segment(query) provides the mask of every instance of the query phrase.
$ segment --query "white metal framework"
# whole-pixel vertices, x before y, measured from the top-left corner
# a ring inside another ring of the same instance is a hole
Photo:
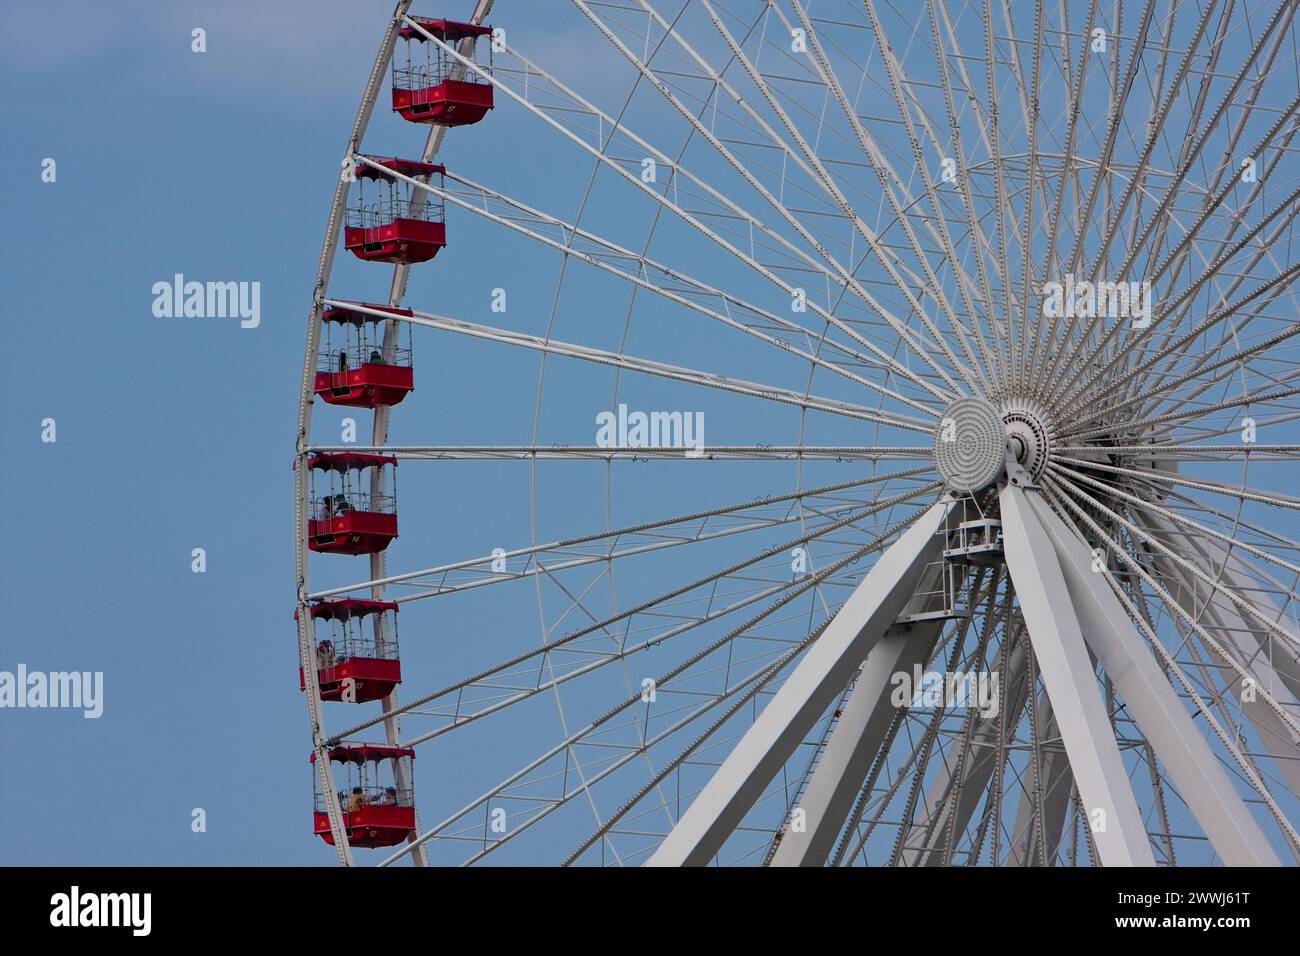
[[[581,0],[545,6],[479,0],[469,10],[416,10],[401,0],[380,45],[344,157],[380,169],[362,143],[400,29],[406,26],[495,93],[495,113],[466,133],[512,146],[482,170],[450,162],[441,184],[388,173],[447,208],[448,252],[420,269],[410,313],[396,320],[334,265],[348,182],[336,187],[309,318],[296,452],[298,642],[321,788],[340,861],[616,865],[1276,865],[1300,861],[1300,496],[1292,491],[1300,452],[1300,316],[1297,312],[1300,96],[1299,1],[1045,0]],[[369,444],[342,443],[311,422],[322,314],[333,306],[415,329],[417,390],[402,406],[375,410]],[[346,452],[395,456],[403,466],[402,537],[361,575],[321,577],[307,549],[309,456]],[[377,704],[321,704],[309,606],[339,596],[395,601],[403,608],[402,688]],[[415,749],[417,828],[405,844],[380,853],[349,848],[327,752],[378,738]],[[444,284],[458,247],[495,259],[511,311],[452,314]],[[491,71],[408,16],[415,12],[499,25]],[[471,363],[481,377],[508,376],[493,405],[438,389]],[[395,266],[386,305],[405,307],[411,267]],[[636,441],[627,408],[664,427]],[[433,125],[418,160],[437,156],[446,130]],[[392,411],[411,422],[400,443],[389,440]]]

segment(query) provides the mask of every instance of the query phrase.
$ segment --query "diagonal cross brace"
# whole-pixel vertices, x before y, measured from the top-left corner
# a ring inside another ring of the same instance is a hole
[[[848,685],[854,673],[915,594],[916,585],[927,564],[940,558],[943,540],[937,535],[955,502],[946,494],[906,531],[878,560],[818,638],[646,864],[650,866],[703,866],[710,861],[834,699]]]

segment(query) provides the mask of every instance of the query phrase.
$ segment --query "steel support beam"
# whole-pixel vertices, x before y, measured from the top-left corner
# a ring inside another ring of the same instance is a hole
[[[939,621],[926,621],[911,625],[900,625],[889,629],[870,650],[818,764],[797,808],[803,811],[805,828],[786,830],[771,861],[771,866],[824,866],[895,714],[890,689],[893,674],[912,672],[914,666],[927,664],[943,622]],[[926,566],[915,590],[920,593],[929,592],[941,584],[940,564]],[[936,611],[937,598],[921,602],[918,611]]]
[[[1164,556],[1157,553],[1153,559],[1173,586],[1168,587],[1174,599],[1187,613],[1196,617],[1218,637],[1225,648],[1236,652],[1238,662],[1253,675],[1257,686],[1267,691],[1286,708],[1300,714],[1300,707],[1291,691],[1292,683],[1282,669],[1292,663],[1284,650],[1272,654],[1275,637],[1229,602],[1208,600],[1204,590],[1186,570]],[[1255,730],[1263,747],[1273,758],[1278,769],[1294,792],[1300,793],[1300,744],[1273,709],[1262,699],[1243,699],[1243,679],[1231,671],[1228,688]],[[1224,564],[1224,553],[1210,542],[1189,538],[1187,547],[1196,551],[1213,573],[1223,568],[1220,580],[1234,588],[1245,588],[1245,594],[1254,587],[1244,575],[1234,569],[1230,561]],[[1179,540],[1168,536],[1179,534],[1175,525],[1149,512],[1149,519],[1166,540]],[[1279,622],[1289,627],[1287,618],[1279,616]],[[1215,549],[1210,553],[1204,552],[1207,547]]]
[[[649,866],[707,865],[834,699],[847,686],[857,669],[911,600],[927,563],[940,559],[943,542],[938,533],[955,502],[947,494],[882,554],[848,599],[649,860]]]
[[[1031,493],[1008,481],[1000,493],[1006,560],[1042,676],[1088,816],[1102,813],[1093,833],[1101,863],[1108,866],[1155,866],[1148,835],[1126,773],[1084,641],[1081,624],[1051,537],[1028,499]]]
[[[1255,673],[1259,686],[1280,700],[1294,701],[1300,693],[1300,664],[1295,655],[1273,631],[1243,613],[1237,605],[1225,600],[1210,601],[1208,608],[1227,625],[1223,630],[1227,645],[1235,648],[1240,654],[1239,660]],[[1261,595],[1264,585],[1248,573],[1240,553],[1232,554],[1220,542],[1206,536],[1192,533],[1155,513],[1146,512],[1164,542],[1183,542],[1183,555],[1237,594],[1250,600],[1252,595]],[[1259,611],[1273,611],[1268,615],[1300,647],[1300,633],[1288,612],[1280,609],[1270,599],[1262,597],[1251,601]],[[1177,567],[1165,559],[1165,565],[1171,572]],[[1206,596],[1213,596],[1209,589],[1205,588]]]
[[[1052,541],[1087,642],[1182,797],[1220,857],[1228,866],[1279,866],[1280,861],[1204,737],[1187,712],[1102,572],[1093,572],[1090,548],[1072,532],[1041,498],[1030,497],[1030,505]]]

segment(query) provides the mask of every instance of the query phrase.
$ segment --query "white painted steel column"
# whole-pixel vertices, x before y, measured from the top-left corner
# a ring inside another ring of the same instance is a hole
[[[1206,740],[1185,709],[1102,573],[1091,571],[1091,551],[1041,499],[1030,498],[1031,506],[1054,544],[1071,598],[1083,628],[1084,637],[1133,717],[1219,856],[1230,866],[1277,866],[1281,863]]]
[[[853,673],[911,600],[926,564],[941,557],[942,543],[938,533],[955,502],[947,494],[883,553],[823,632],[647,863],[651,866],[707,865],[832,701],[851,681]]]
[[[1100,811],[1104,815],[1101,828],[1094,831],[1094,840],[1103,866],[1155,866],[1147,832],[1128,779],[1083,638],[1081,625],[1051,538],[1027,499],[1031,493],[1009,482],[1000,493],[1006,561],[1044,683],[1047,689],[1085,809],[1090,815]]]

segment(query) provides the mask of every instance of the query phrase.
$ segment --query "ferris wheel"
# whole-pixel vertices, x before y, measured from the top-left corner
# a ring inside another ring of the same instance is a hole
[[[401,0],[383,31],[334,191],[307,332],[296,455],[297,640],[312,735],[314,830],[346,864],[807,865],[1276,865],[1300,861],[1300,498],[1290,492],[1300,451],[1300,316],[1297,312],[1300,96],[1296,2],[922,0],[574,0],[547,13],[562,44],[515,45],[528,6],[479,0],[455,22]],[[511,306],[449,315],[465,247],[500,261]],[[458,144],[492,136],[518,172],[496,181],[456,162]],[[474,407],[438,387],[501,374],[512,382],[496,405]],[[405,153],[367,147],[367,128],[391,88],[390,144],[423,129]],[[324,413],[370,416],[370,440],[340,441]]]

